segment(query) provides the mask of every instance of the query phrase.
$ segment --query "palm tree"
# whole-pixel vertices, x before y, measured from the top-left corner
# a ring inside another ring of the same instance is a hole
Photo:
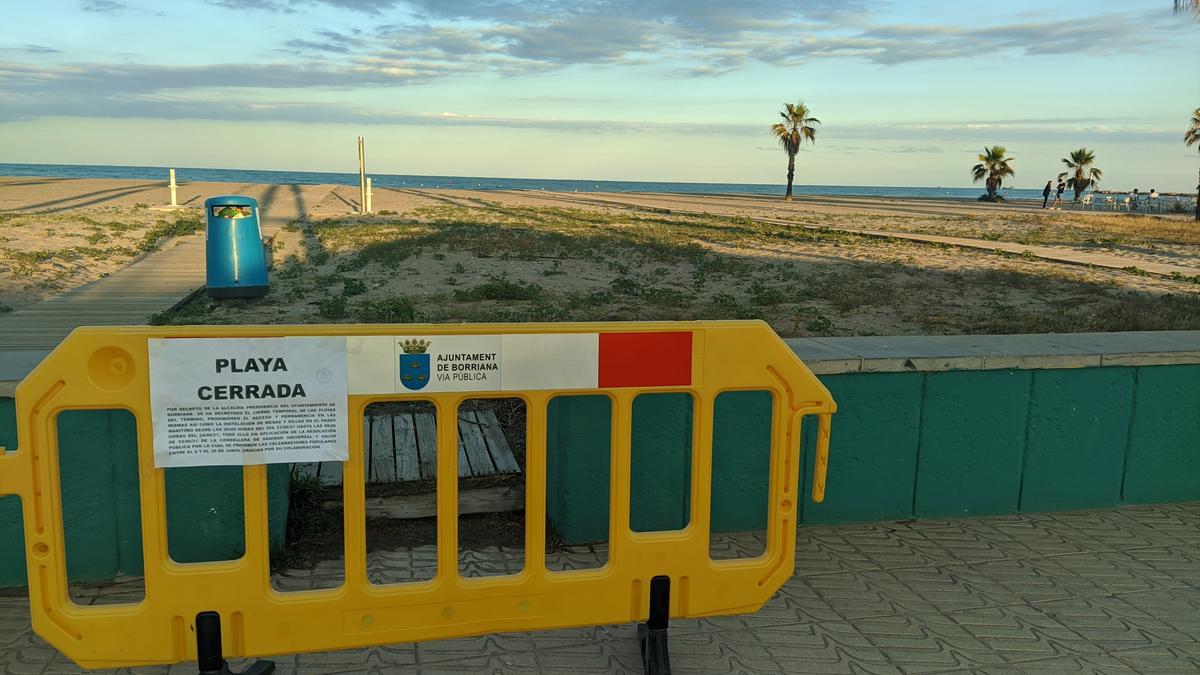
[[[977,156],[980,163],[971,168],[974,182],[984,181],[988,193],[980,200],[998,201],[996,192],[1002,186],[1003,177],[1014,176],[1015,172],[1009,164],[1015,158],[1005,157],[1006,149],[1002,146],[993,146],[989,148],[985,146],[984,152]]]
[[[1190,125],[1184,136],[1184,141],[1187,146],[1191,146],[1200,143],[1200,108],[1196,108],[1190,121]],[[1195,219],[1200,222],[1200,177],[1198,177],[1197,194],[1197,201],[1195,207]],[[1196,5],[1200,8],[1200,2]]]
[[[1184,13],[1190,11],[1200,20],[1200,0],[1174,0],[1174,11],[1177,13]]]
[[[795,157],[803,142],[808,141],[814,143],[817,132],[815,125],[821,124],[819,120],[811,116],[811,111],[801,100],[795,104],[789,103],[784,103],[784,110],[780,112],[783,122],[772,125],[771,132],[776,137],[788,156],[787,185],[785,200],[792,201],[793,183],[795,168]]]
[[[1083,192],[1088,188],[1097,184],[1102,177],[1102,170],[1092,167],[1095,160],[1095,153],[1082,146],[1077,150],[1071,152],[1069,158],[1063,158],[1062,161],[1069,170],[1073,170],[1073,176],[1067,178],[1066,187],[1074,190],[1075,194],[1074,201],[1078,202]],[[1072,171],[1064,171],[1057,176],[1060,180],[1069,175]]]

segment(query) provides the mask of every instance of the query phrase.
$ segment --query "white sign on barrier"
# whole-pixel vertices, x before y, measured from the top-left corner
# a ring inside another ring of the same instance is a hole
[[[347,372],[346,337],[320,337],[176,339],[149,339],[149,372],[155,467],[172,467],[334,461],[347,460]]]

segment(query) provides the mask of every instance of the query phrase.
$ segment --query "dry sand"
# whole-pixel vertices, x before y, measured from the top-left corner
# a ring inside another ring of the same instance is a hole
[[[330,192],[330,186],[281,186],[210,183],[181,183],[178,192],[179,209],[169,209],[169,192],[165,182],[92,179],[0,178],[0,312],[16,309],[114,273],[140,258],[150,246],[146,238],[179,221],[199,222],[205,197],[226,194],[241,194],[257,198],[264,207],[283,216],[267,222],[265,229],[273,230],[287,221],[309,211],[308,201],[324,199]],[[168,236],[158,246],[172,245]]]
[[[367,224],[417,222],[453,207],[485,222],[490,214],[563,208],[606,215],[609,231],[641,218],[677,219],[682,214],[704,214],[832,227],[865,227],[881,231],[947,234],[997,240],[1059,244],[1077,249],[1116,252],[1133,260],[1181,262],[1200,270],[1199,233],[1183,218],[1042,211],[1030,202],[1001,205],[955,200],[839,197],[800,197],[790,204],[773,197],[395,189],[375,188],[374,208],[383,215],[360,221]],[[899,241],[766,241],[727,243],[697,239],[698,244],[725,259],[763,268],[792,270],[808,284],[852,280],[858,290],[887,289],[888,301],[826,298],[771,321],[784,334],[822,333],[809,327],[814,312],[834,316],[836,334],[951,333],[985,326],[986,310],[1030,315],[1059,310],[1100,289],[1120,288],[1161,296],[1173,293],[1196,296],[1196,283]],[[131,245],[157,219],[177,217],[177,212],[153,210],[169,199],[165,182],[102,180],[0,179],[0,249],[25,253],[86,249],[93,220],[133,223],[109,243],[110,250]],[[558,293],[578,295],[610,287],[615,275],[611,262],[571,258],[524,260],[441,248],[436,254],[408,257],[401,269],[366,269],[362,275],[370,290],[363,298],[401,294],[444,298],[454,285],[466,287],[495,276],[521,283],[537,283]],[[284,186],[182,183],[178,191],[184,214],[197,215],[206,196],[241,193],[259,199],[273,227],[303,215],[315,222],[356,222],[357,189],[350,186]],[[75,250],[71,261],[58,257],[20,267],[0,256],[0,302],[15,308],[113,272],[132,261],[133,256]],[[276,275],[274,294],[263,305],[210,307],[206,321],[322,321],[316,306],[331,290]],[[643,318],[652,308],[654,318],[695,318],[698,305],[650,306],[632,300],[627,307],[609,307],[605,319]],[[749,277],[719,277],[694,302],[709,302],[713,292],[741,299],[749,297]],[[664,290],[692,293],[693,268],[665,266],[654,277]],[[311,252],[303,230],[278,232],[279,259],[294,255],[302,262]],[[461,305],[448,302],[438,320],[473,319],[482,310],[502,308],[503,303]],[[336,278],[340,255],[351,255],[363,241],[330,251],[335,259],[306,264],[313,275]],[[979,283],[964,283],[964,273]],[[780,291],[796,288],[780,282]]]

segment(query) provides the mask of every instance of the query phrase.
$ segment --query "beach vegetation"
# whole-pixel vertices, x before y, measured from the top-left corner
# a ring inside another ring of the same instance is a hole
[[[785,103],[784,108],[779,114],[783,121],[772,125],[771,132],[786,152],[788,158],[785,200],[793,200],[793,182],[795,171],[795,157],[804,142],[815,143],[817,132],[816,125],[820,125],[820,120],[811,116],[811,111],[802,100],[795,103]]]
[[[348,297],[362,294],[367,291],[367,286],[362,280],[354,278],[346,278],[343,283],[343,290],[342,295]]]
[[[763,318],[758,312],[744,303],[741,298],[729,293],[720,292],[712,294],[707,311],[708,315],[715,319],[735,319],[742,320]]]
[[[984,147],[984,152],[978,155],[979,163],[973,166],[971,171],[974,182],[985,182],[986,194],[980,197],[980,201],[987,201],[994,202],[1004,200],[996,193],[1002,186],[1004,178],[1014,176],[1015,172],[1010,163],[1015,159],[1006,155],[1006,147],[997,145],[989,147]]]
[[[346,300],[343,296],[333,296],[321,299],[318,305],[318,315],[323,318],[335,320],[345,318],[348,313],[348,308]]]
[[[1061,180],[1066,177],[1066,188],[1074,190],[1074,201],[1078,202],[1085,191],[1090,188],[1094,188],[1101,180],[1103,173],[1099,168],[1094,167],[1095,153],[1084,146],[1071,152],[1068,157],[1061,159],[1062,163],[1068,168],[1057,176]]]
[[[1116,319],[1101,322],[1111,330],[1200,327],[1200,318],[1186,311],[1178,318],[1163,310],[1182,297],[1200,297],[1194,280],[1128,271],[1067,267],[1036,257],[1009,256],[851,233],[837,228],[855,225],[854,214],[796,215],[794,224],[713,215],[532,206],[491,201],[477,206],[447,205],[429,208],[418,216],[357,222],[317,218],[292,235],[296,252],[272,278],[272,294],[258,304],[218,302],[201,297],[156,320],[167,323],[281,323],[357,321],[385,323],[467,323],[509,321],[599,321],[727,319],[763,319],[782,336],[1018,332],[1027,327],[1101,325],[1087,315],[1116,311]],[[1102,240],[1138,241],[1172,251],[1185,245],[1166,241],[1200,241],[1200,233],[1186,221],[1151,216],[1061,213],[1056,216],[991,211],[971,216],[874,216],[873,226],[897,230],[994,228],[997,240],[1054,240],[1067,230],[1071,241]],[[1141,301],[1152,302],[1159,313],[1136,309]],[[1168,303],[1148,300],[1163,293],[1177,297]],[[322,268],[305,261],[309,256],[328,260]]]
[[[413,323],[421,320],[423,316],[410,299],[401,295],[375,300],[369,300],[362,303],[358,308],[356,316],[359,320],[368,323]]]
[[[765,284],[760,280],[756,280],[749,286],[749,293],[751,301],[756,305],[765,306],[772,306],[782,304],[786,299],[786,295],[783,290],[775,286],[769,286]]]
[[[794,318],[794,325],[793,332],[798,335],[809,334],[819,336],[831,334],[833,329],[833,321],[822,313],[818,308],[811,306],[802,306],[797,309]]]
[[[501,300],[533,300],[540,296],[542,292],[541,287],[533,283],[522,284],[501,276],[491,278],[488,282],[465,289],[456,289],[453,294],[454,298],[459,301]]]
[[[205,226],[205,220],[200,214],[185,212],[179,215],[175,220],[160,219],[144,233],[137,245],[139,251],[146,252],[157,250],[163,241],[171,238],[190,235],[202,231]]]
[[[204,218],[197,212],[189,211],[155,214],[141,206],[117,207],[102,207],[50,212],[10,212],[0,215],[0,290],[6,301],[16,309],[58,293],[104,277],[118,270],[140,254],[160,247],[167,238],[188,235],[202,229]]]

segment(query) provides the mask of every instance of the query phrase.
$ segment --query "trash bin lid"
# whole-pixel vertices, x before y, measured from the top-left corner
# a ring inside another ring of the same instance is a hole
[[[211,197],[205,200],[205,211],[211,211],[212,207],[227,206],[246,206],[258,208],[258,203],[256,199],[249,197],[237,195],[226,195]]]

